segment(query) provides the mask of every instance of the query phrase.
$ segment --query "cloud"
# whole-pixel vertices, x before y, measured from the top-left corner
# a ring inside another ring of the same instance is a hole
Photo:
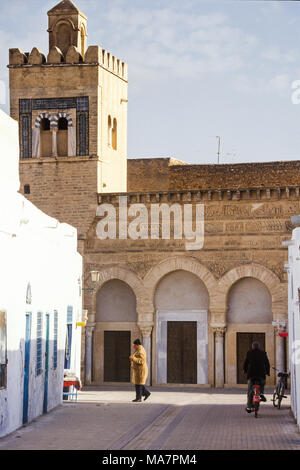
[[[261,54],[262,59],[264,59],[268,60],[272,62],[275,62],[283,64],[288,64],[295,63],[299,60],[297,51],[293,49],[283,52],[280,49],[277,45],[273,45],[269,47],[264,49]]]
[[[228,16],[221,12],[201,13],[193,10],[176,8],[176,4],[167,8],[137,9],[122,2],[118,2],[108,6],[102,17],[101,25],[96,34],[100,37],[107,38],[110,48],[122,55],[125,60],[135,67],[146,70],[152,68],[160,70],[160,78],[169,74],[176,77],[198,78],[200,75],[212,73],[224,73],[238,70],[246,66],[245,56],[253,51],[257,44],[256,37],[235,26],[231,26]],[[112,37],[111,33],[112,29],[114,33]]]
[[[270,96],[276,97],[290,98],[292,93],[291,89],[291,85],[293,81],[292,77],[296,76],[300,78],[300,74],[296,75],[288,73],[282,73],[271,76],[252,76],[244,74],[238,74],[232,78],[231,87],[237,92],[250,95],[257,98],[267,98]]]
[[[289,94],[291,94],[291,90],[290,92],[292,82],[291,78],[289,74],[279,74],[269,80],[268,85],[268,91],[273,92],[280,92],[278,93],[284,92],[284,95],[288,90]]]

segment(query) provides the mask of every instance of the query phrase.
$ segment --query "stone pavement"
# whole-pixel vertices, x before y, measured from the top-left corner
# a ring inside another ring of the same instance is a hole
[[[291,414],[289,398],[283,401],[282,410],[274,409],[271,400],[271,390],[265,392],[268,402],[261,405],[258,420],[252,414],[248,415],[245,411],[245,390],[237,389],[221,389],[151,388],[151,397],[144,403],[131,403],[134,396],[133,388],[116,388],[100,387],[96,389],[89,388],[79,393],[78,402],[66,402],[61,406],[8,436],[0,440],[0,450],[139,450],[267,450],[300,450],[300,433]]]

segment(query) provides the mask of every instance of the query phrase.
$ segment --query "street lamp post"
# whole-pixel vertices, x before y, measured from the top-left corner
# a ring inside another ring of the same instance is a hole
[[[218,165],[220,162],[220,142],[221,138],[220,136],[216,136],[216,137],[218,140],[218,150],[217,154],[218,160]]]

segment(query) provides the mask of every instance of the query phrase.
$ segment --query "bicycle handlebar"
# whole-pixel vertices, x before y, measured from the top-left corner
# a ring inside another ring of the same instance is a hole
[[[274,367],[271,368],[274,369],[274,370],[280,372],[278,373],[288,374],[288,376],[290,376],[290,372],[282,372],[278,369]]]

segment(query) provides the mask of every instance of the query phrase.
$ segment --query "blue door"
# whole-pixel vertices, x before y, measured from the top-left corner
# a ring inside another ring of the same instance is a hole
[[[24,380],[23,403],[23,424],[28,423],[28,407],[29,395],[28,397],[29,389],[29,383],[30,361],[30,356],[31,334],[31,315],[29,312],[26,316],[25,339],[25,349],[24,372]]]
[[[67,334],[66,339],[65,354],[65,358],[64,369],[70,369],[71,365],[71,361],[72,341],[72,333],[73,313],[73,308],[72,306],[68,306],[67,311]]]
[[[47,413],[48,403],[48,382],[49,362],[49,329],[50,319],[49,314],[46,314],[46,335],[45,356],[45,368],[44,389],[44,394],[43,409],[43,413]]]

